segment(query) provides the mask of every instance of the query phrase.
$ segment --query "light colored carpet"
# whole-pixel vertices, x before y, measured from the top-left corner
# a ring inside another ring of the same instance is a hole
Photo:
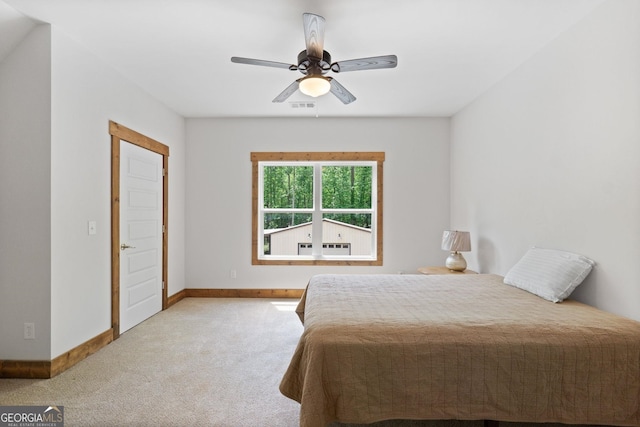
[[[261,427],[294,427],[299,425],[299,404],[281,395],[278,387],[303,329],[294,310],[298,300],[187,298],[123,334],[120,338],[65,372],[49,380],[0,379],[0,405],[64,405],[66,427],[172,426]],[[482,421],[407,421],[376,422],[372,427],[482,427]],[[558,426],[553,424],[500,423],[500,427]],[[355,425],[334,423],[331,427],[355,427]]]
[[[234,299],[205,299],[187,298],[123,334],[120,338],[70,369],[49,380],[0,379],[0,405],[61,405],[65,407],[65,426],[298,426],[299,404],[281,395],[278,386],[302,331],[302,326],[294,312],[296,300]]]

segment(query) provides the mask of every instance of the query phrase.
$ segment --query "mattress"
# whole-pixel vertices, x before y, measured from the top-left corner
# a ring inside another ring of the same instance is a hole
[[[570,300],[554,304],[527,292],[504,284],[501,275],[316,275],[310,281],[296,310],[305,327],[279,390],[301,404],[300,425],[304,427],[324,426],[331,422],[368,423],[391,419],[446,420],[493,420],[519,422],[556,422],[572,424],[640,425],[640,323]]]

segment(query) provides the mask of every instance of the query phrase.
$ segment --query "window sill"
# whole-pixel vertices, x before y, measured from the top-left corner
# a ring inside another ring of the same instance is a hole
[[[381,266],[383,261],[369,258],[340,259],[330,258],[307,258],[301,259],[267,258],[264,259],[257,259],[253,260],[252,265],[290,265],[313,266],[329,265],[334,266],[338,265],[349,266],[357,265],[360,266]]]

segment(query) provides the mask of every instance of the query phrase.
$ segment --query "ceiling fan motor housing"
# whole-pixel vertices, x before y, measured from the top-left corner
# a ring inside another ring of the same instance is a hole
[[[323,59],[313,57],[308,55],[307,50],[304,50],[299,53],[298,58],[298,70],[302,73],[306,75],[323,75],[331,70],[331,56],[328,52],[323,50]]]

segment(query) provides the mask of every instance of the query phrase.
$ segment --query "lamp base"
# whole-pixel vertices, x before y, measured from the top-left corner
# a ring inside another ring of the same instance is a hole
[[[461,253],[457,252],[453,252],[446,258],[445,266],[449,269],[455,271],[459,271],[461,272],[465,270],[467,266],[466,260],[464,258]]]

